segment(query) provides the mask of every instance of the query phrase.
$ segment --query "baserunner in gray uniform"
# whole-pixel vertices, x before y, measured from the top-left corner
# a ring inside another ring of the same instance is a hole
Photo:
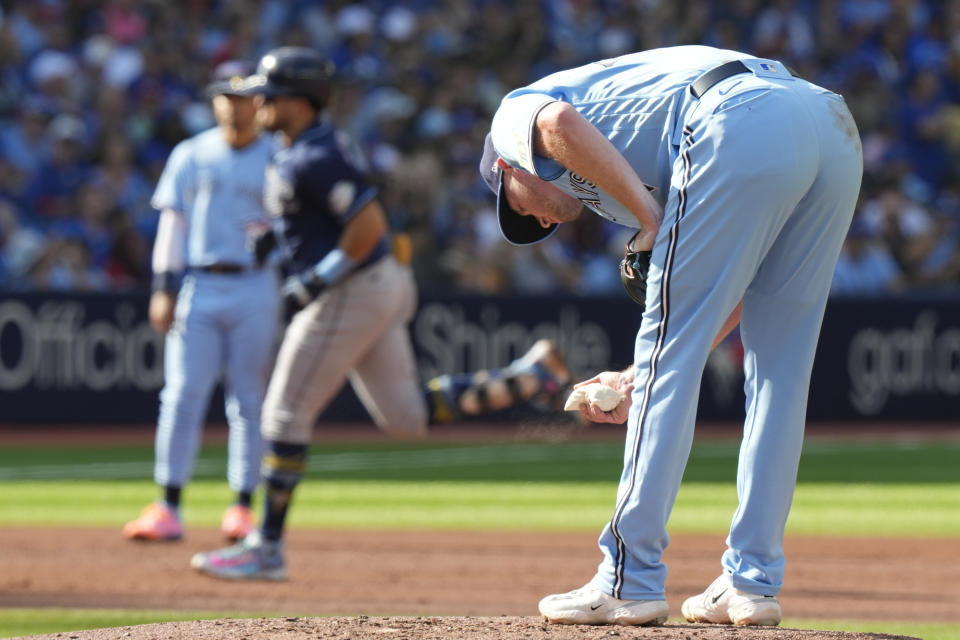
[[[192,567],[219,578],[280,580],[286,577],[283,537],[288,506],[305,470],[307,452],[316,418],[348,379],[379,428],[394,435],[425,436],[427,425],[560,393],[570,376],[553,342],[543,339],[503,370],[439,377],[421,386],[407,326],[416,308],[416,287],[410,267],[394,258],[390,249],[386,215],[366,175],[364,160],[345,135],[320,116],[329,100],[333,81],[332,66],[314,50],[286,46],[266,54],[248,85],[257,94],[258,116],[265,129],[278,132],[284,146],[273,157],[267,171],[264,200],[276,224],[275,231],[256,242],[256,253],[262,258],[275,242],[288,274],[282,288],[292,318],[281,345],[264,404],[262,426],[266,452],[262,465],[266,496],[262,528],[232,547],[193,556]]]
[[[711,347],[739,322],[744,351],[746,418],[737,479],[739,501],[722,559],[722,574],[704,593],[683,603],[682,613],[690,621],[744,624],[778,624],[782,613],[776,597],[783,584],[785,562],[782,541],[802,445],[809,378],[833,270],[857,200],[863,167],[859,134],[842,97],[796,77],[780,62],[702,46],[686,46],[636,53],[556,73],[506,95],[495,115],[479,170],[498,197],[498,215],[504,236],[518,246],[541,240],[585,210],[638,230],[631,250],[651,250],[642,321],[637,334],[633,366],[623,372],[603,372],[593,379],[633,394],[608,414],[587,403],[580,409],[589,420],[627,423],[624,465],[613,516],[599,538],[603,556],[595,576],[582,588],[542,599],[539,610],[547,619],[564,623],[660,624],[668,617],[662,554],[669,541],[666,526],[690,451],[702,372]]]

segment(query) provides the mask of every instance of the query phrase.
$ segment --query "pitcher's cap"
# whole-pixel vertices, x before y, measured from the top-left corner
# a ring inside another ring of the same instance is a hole
[[[556,231],[557,223],[552,224],[545,229],[534,216],[522,216],[511,208],[505,195],[501,171],[497,164],[499,156],[494,148],[491,135],[489,132],[485,139],[482,157],[479,167],[479,171],[485,182],[491,190],[497,197],[497,211],[499,227],[504,238],[512,244],[520,246],[532,244],[542,241]]]

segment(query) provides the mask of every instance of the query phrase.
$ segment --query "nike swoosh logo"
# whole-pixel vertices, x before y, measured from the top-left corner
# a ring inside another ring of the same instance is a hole
[[[716,604],[721,597],[722,597],[726,590],[725,588],[724,590],[720,592],[717,596],[712,599],[712,604]]]
[[[603,606],[602,604],[598,604],[598,605],[589,607],[593,611],[594,611],[598,609],[602,606]]]
[[[724,90],[718,90],[718,94],[721,96],[725,96],[726,95],[734,88],[742,82],[743,81],[738,81],[732,85]]]

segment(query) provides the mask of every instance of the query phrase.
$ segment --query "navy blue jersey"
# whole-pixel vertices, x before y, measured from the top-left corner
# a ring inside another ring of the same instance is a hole
[[[347,135],[325,122],[318,122],[300,135],[291,146],[276,152],[267,168],[264,189],[264,206],[274,220],[274,226],[287,267],[292,272],[299,272],[313,267],[331,250],[336,247],[343,229],[356,213],[377,196],[377,189],[367,181],[364,160]],[[385,236],[360,267],[380,259],[388,252],[388,241]]]

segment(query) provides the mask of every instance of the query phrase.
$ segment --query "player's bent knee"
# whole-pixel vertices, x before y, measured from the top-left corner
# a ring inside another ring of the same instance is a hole
[[[428,429],[426,421],[419,423],[388,423],[379,425],[379,428],[387,435],[393,438],[404,439],[420,439],[425,438],[428,434]]]
[[[426,437],[428,433],[428,424],[426,411],[421,411],[411,412],[403,416],[394,416],[387,420],[382,420],[378,421],[378,427],[386,434],[394,438],[411,439],[420,439]]]
[[[303,444],[308,444],[311,438],[312,424],[298,419],[293,415],[288,415],[283,412],[268,412],[265,406],[261,422],[261,435],[264,440]]]

